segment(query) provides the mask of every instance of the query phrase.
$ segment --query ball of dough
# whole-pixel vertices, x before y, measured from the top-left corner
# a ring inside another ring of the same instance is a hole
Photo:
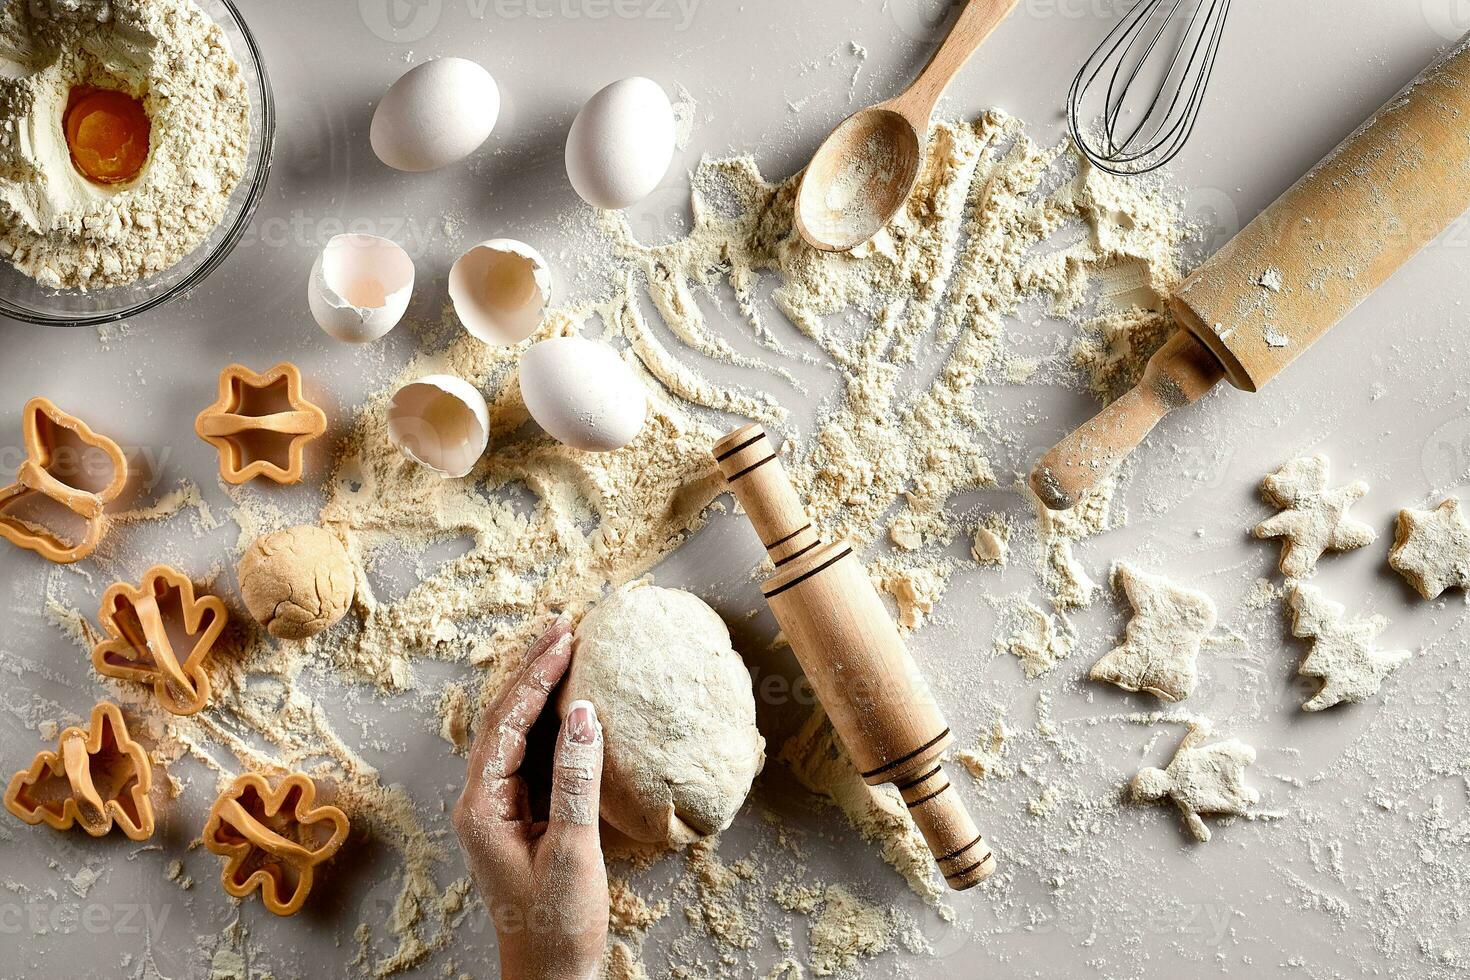
[[[763,764],[765,743],[757,728],[751,678],[740,656],[732,649],[727,626],[709,606],[691,593],[635,582],[619,590],[595,607],[576,628],[573,660],[559,701],[563,717],[572,701],[584,699],[594,703],[606,738],[600,814],[607,823],[637,842],[682,845],[723,831],[734,820]]]
[[[251,544],[237,565],[237,574],[244,602],[251,615],[274,637],[285,640],[306,640],[320,633],[343,619],[354,597],[355,579],[353,564],[339,538],[317,526],[298,526],[264,536]]]

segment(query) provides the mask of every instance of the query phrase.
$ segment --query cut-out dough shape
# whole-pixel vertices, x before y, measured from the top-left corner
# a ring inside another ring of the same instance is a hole
[[[1146,768],[1137,773],[1130,784],[1130,793],[1135,802],[1148,803],[1169,799],[1178,807],[1189,830],[1199,842],[1208,842],[1213,835],[1201,816],[1208,814],[1232,815],[1250,817],[1253,807],[1260,801],[1260,792],[1245,784],[1245,770],[1256,761],[1255,748],[1235,739],[1204,746],[1210,733],[1208,725],[1192,725],[1166,769]]]
[[[1347,512],[1352,503],[1366,495],[1369,488],[1362,480],[1333,490],[1327,489],[1329,461],[1325,455],[1318,454],[1290,462],[1263,481],[1262,492],[1266,500],[1284,512],[1258,524],[1252,533],[1259,538],[1285,538],[1279,568],[1289,578],[1305,578],[1315,572],[1317,560],[1328,551],[1346,551],[1362,547],[1376,540],[1376,533],[1371,526],[1348,517]]]
[[[1149,693],[1169,702],[1178,702],[1192,693],[1198,680],[1197,661],[1202,642],[1217,623],[1217,610],[1212,600],[1203,593],[1175,585],[1162,576],[1144,572],[1120,561],[1113,568],[1113,585],[1122,589],[1136,613],[1127,626],[1123,643],[1098,660],[1091,669],[1090,679],[1112,683],[1128,691]]]
[[[1407,650],[1380,650],[1373,644],[1389,623],[1380,614],[1367,619],[1345,620],[1345,606],[1327,599],[1317,587],[1299,584],[1293,587],[1288,600],[1293,616],[1293,635],[1313,641],[1310,651],[1299,667],[1299,675],[1321,679],[1322,685],[1318,693],[1303,705],[1305,711],[1319,711],[1342,702],[1362,702],[1377,694],[1383,680],[1411,657]]]
[[[153,684],[156,697],[168,712],[183,716],[195,714],[209,702],[213,690],[205,665],[229,618],[223,601],[212,595],[196,596],[193,584],[187,576],[167,566],[157,566],[146,573],[139,587],[120,582],[110,587],[103,597],[98,619],[109,638],[96,645],[92,652],[94,667],[104,676]],[[176,617],[186,636],[194,642],[182,660],[170,635],[168,619]]]
[[[314,883],[316,868],[335,854],[345,840],[350,828],[347,816],[334,805],[315,806],[316,786],[309,776],[299,772],[286,776],[273,791],[265,777],[251,772],[238,777],[213,805],[203,835],[205,848],[226,858],[221,880],[227,894],[243,899],[258,888],[267,910],[279,916],[292,916],[301,909]]]
[[[26,456],[14,483],[0,490],[0,537],[58,564],[71,564],[88,557],[96,548],[108,530],[104,507],[123,493],[128,477],[127,459],[116,442],[96,433],[81,420],[58,409],[49,399],[39,397],[29,400],[23,411],[23,434]],[[19,514],[27,498],[43,496],[78,517],[86,529],[76,540],[65,541],[55,530],[41,527]],[[105,481],[86,481],[90,471],[105,465],[108,469]]]
[[[229,366],[220,375],[218,400],[198,416],[195,429],[199,437],[219,450],[221,478],[237,486],[259,476],[281,484],[295,484],[302,478],[305,446],[325,433],[328,424],[325,412],[305,399],[300,371],[294,364],[283,363],[260,375],[238,364]],[[284,461],[258,454],[261,440],[273,440],[285,445]]]
[[[116,825],[134,842],[151,838],[156,824],[149,794],[152,781],[151,763],[144,748],[130,737],[120,709],[107,701],[95,705],[88,728],[71,727],[62,732],[56,750],[39,753],[30,768],[16,773],[9,783],[4,804],[10,812],[32,826],[44,823],[61,832],[79,823],[90,836],[103,837]]]
[[[1449,498],[1432,511],[1403,509],[1398,516],[1396,539],[1388,562],[1427,599],[1435,599],[1452,586],[1470,590],[1470,527],[1457,498]]]

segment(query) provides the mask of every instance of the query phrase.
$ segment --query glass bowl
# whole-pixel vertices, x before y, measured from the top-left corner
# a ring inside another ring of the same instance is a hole
[[[274,97],[259,47],[232,0],[194,0],[220,27],[243,73],[249,94],[251,133],[243,178],[233,191],[220,222],[194,250],[169,269],[124,286],[83,291],[74,289],[58,290],[43,286],[0,259],[0,316],[47,326],[87,326],[113,322],[138,315],[188,294],[222,264],[240,240],[262,200],[270,169],[276,128]]]

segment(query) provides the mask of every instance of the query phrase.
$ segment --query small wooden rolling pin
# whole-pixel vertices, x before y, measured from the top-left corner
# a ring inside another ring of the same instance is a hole
[[[776,575],[763,584],[763,593],[852,760],[869,785],[893,784],[898,790],[951,889],[970,889],[993,873],[996,861],[938,760],[954,738],[857,554],[847,543],[823,543],[795,491],[769,439],[758,425],[737,429],[713,448],[717,462],[776,566]]]
[[[1237,388],[1254,393],[1286,367],[1470,207],[1470,38],[1467,34],[1444,59],[1429,68],[1188,278],[1169,300],[1170,312],[1182,328],[1155,354],[1138,384],[1050,451],[1033,470],[1029,483],[1050,509],[1066,510],[1121,462],[1168,412],[1198,400],[1224,378]]]

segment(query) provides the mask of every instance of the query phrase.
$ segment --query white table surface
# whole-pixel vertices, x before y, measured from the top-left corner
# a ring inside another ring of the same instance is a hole
[[[764,830],[758,811],[773,808],[807,838],[812,880],[845,882],[867,899],[901,905],[918,919],[935,957],[890,952],[859,967],[864,974],[929,976],[1436,975],[1470,962],[1470,909],[1459,866],[1469,854],[1464,619],[1458,592],[1442,607],[1421,602],[1384,563],[1394,513],[1470,487],[1470,396],[1462,334],[1469,290],[1462,228],[1430,248],[1279,383],[1256,397],[1228,391],[1152,437],[1122,494],[1132,522],[1079,548],[1080,559],[1102,581],[1113,558],[1141,556],[1210,592],[1244,644],[1207,663],[1201,691],[1187,706],[1260,749],[1252,779],[1283,820],[1223,825],[1210,845],[1194,846],[1169,809],[1122,809],[1089,826],[1068,803],[1049,819],[1027,815],[1038,784],[1024,777],[982,788],[957,777],[1013,876],[1007,884],[952,899],[957,925],[941,923],[836,815],[812,809],[778,772],[767,775],[721,852],[738,858]],[[451,259],[476,239],[507,233],[557,253],[574,199],[560,164],[563,135],[581,101],[611,79],[643,73],[698,100],[696,126],[663,189],[632,212],[640,234],[672,237],[685,225],[686,173],[703,153],[752,152],[768,176],[790,174],[841,115],[895,91],[927,57],[940,4],[930,0],[630,0],[619,17],[595,0],[242,0],[243,11],[263,46],[280,110],[277,158],[266,200],[245,243],[191,298],[133,321],[122,336],[0,323],[0,445],[7,475],[18,453],[20,405],[44,392],[128,443],[164,454],[163,487],[194,479],[221,512],[230,502],[214,481],[215,455],[189,431],[220,367],[236,359],[261,367],[291,358],[322,385],[337,426],[411,354],[408,330],[363,353],[329,342],[309,320],[304,288],[314,252],[349,220],[411,244],[421,280],[411,316],[437,317]],[[0,976],[203,976],[218,945],[244,950],[252,976],[352,976],[357,922],[380,923],[396,892],[394,855],[374,847],[321,908],[282,922],[251,901],[236,911],[217,889],[217,858],[187,846],[213,782],[195,771],[156,851],[5,822],[0,837]],[[1220,244],[1470,24],[1470,9],[1455,0],[1238,0],[1202,126],[1171,177],[1210,242]],[[1304,718],[1296,644],[1277,610],[1242,606],[1254,578],[1273,572],[1276,551],[1246,534],[1268,512],[1255,495],[1261,475],[1312,450],[1332,456],[1337,483],[1363,477],[1374,489],[1355,512],[1381,531],[1378,545],[1330,563],[1319,581],[1354,608],[1393,620],[1384,642],[1421,651],[1373,702]],[[1031,728],[1043,692],[1062,726],[1091,739],[1103,765],[1068,777],[1102,799],[1144,763],[1162,763],[1182,729],[1122,720],[1152,704],[1078,681],[1122,627],[1118,601],[1108,592],[1078,620],[1082,647],[1051,676],[1028,682],[1010,658],[989,658],[993,622],[977,596],[997,582],[1041,596],[1025,567],[960,574],[933,624],[912,639],[966,745],[1001,706],[1013,728]],[[1025,120],[1037,141],[1059,140],[1062,99],[1074,68],[1124,5],[1120,0],[1024,0],[946,97],[951,116],[998,105]],[[366,127],[377,98],[407,66],[440,54],[476,58],[498,78],[506,102],[491,151],[434,175],[402,175],[383,168],[369,150]],[[20,769],[42,745],[35,728],[54,704],[81,715],[102,692],[83,655],[42,616],[47,567],[33,555],[0,548],[0,770]],[[389,783],[402,782],[439,832],[464,765],[437,736],[429,698],[387,699],[362,688],[341,710],[348,734],[366,719],[397,748],[363,750]],[[660,582],[723,594],[733,608],[759,601],[729,549],[753,560],[742,519],[722,517],[659,571]],[[192,556],[201,568],[227,559],[238,530],[227,526],[197,539],[183,520],[129,531],[142,568],[151,547]],[[1083,419],[1091,404],[1076,392],[1040,387],[996,392],[1033,405],[1040,420],[1017,443],[1036,448]],[[417,975],[437,977],[448,962],[476,976],[497,976],[489,926],[479,911]],[[1047,855],[1101,834],[1108,873],[1092,872]],[[684,927],[680,910],[647,943],[650,972],[666,971],[665,941]],[[105,582],[66,578],[68,596],[90,613]],[[187,892],[164,880],[163,867],[178,857],[197,884]],[[429,688],[469,668],[419,665]],[[83,897],[68,881],[89,864],[103,873]],[[780,957],[767,935],[749,961],[764,969]],[[314,490],[279,495],[309,516]],[[772,626],[764,618],[744,641],[760,650]],[[1001,450],[996,468],[1015,471],[1030,461]],[[238,914],[246,940],[216,938]],[[443,213],[463,215],[458,237],[444,234]],[[804,928],[771,906],[771,927]],[[464,873],[451,848],[441,882]],[[1017,511],[1015,496],[996,491],[991,505]],[[341,702],[333,679],[319,678],[323,698]],[[588,294],[601,285],[583,275],[570,291]],[[986,689],[983,711],[961,693]],[[1067,772],[1054,757],[1040,771]]]

